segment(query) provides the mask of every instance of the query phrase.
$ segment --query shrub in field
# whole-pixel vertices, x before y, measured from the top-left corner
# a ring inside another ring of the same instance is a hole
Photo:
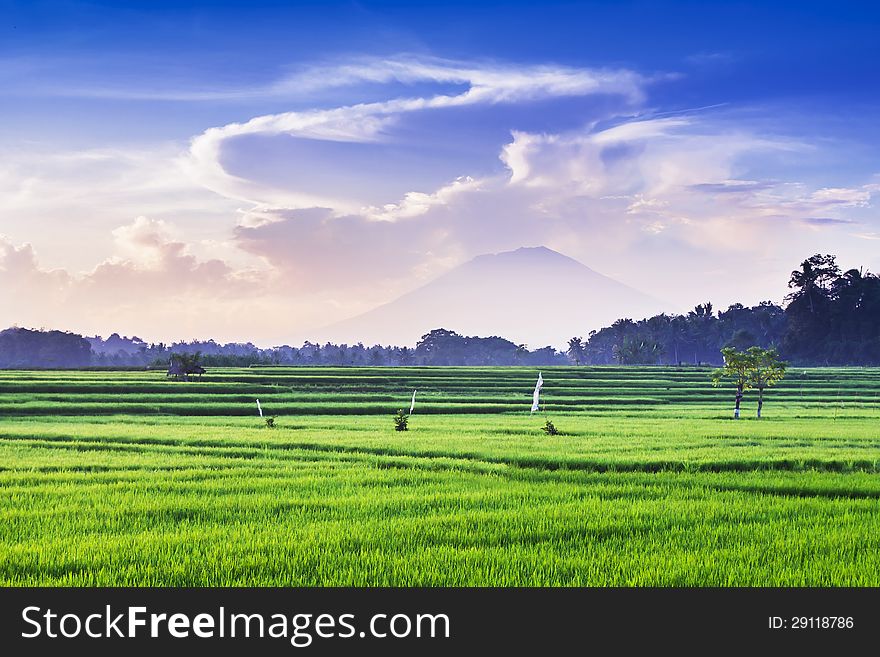
[[[394,423],[396,431],[408,431],[408,415],[404,413],[404,412],[401,408],[394,417]]]
[[[555,426],[552,421],[548,419],[545,424],[542,429],[546,434],[551,435],[558,435],[559,433],[558,429]]]

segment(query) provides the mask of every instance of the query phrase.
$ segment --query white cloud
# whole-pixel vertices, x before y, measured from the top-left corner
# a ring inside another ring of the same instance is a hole
[[[634,199],[626,209],[626,214],[656,213],[669,206],[669,201],[662,200],[651,198],[646,198],[640,194],[636,194]]]
[[[129,147],[99,148],[71,151],[59,150],[48,144],[33,144],[27,148],[21,146],[7,148],[0,166],[0,231],[19,242],[32,242],[43,258],[71,270],[84,270],[113,249],[112,228],[141,215],[184,223],[189,231],[203,239],[219,237],[238,204],[215,194],[194,183],[179,167],[180,146],[162,144],[151,147]]]
[[[813,192],[810,196],[810,201],[820,205],[836,205],[856,207],[866,207],[869,203],[871,196],[871,190],[867,188],[856,189],[848,188],[823,188]]]
[[[397,203],[386,204],[382,208],[368,207],[362,209],[361,214],[374,221],[396,221],[402,219],[409,219],[425,214],[434,206],[448,205],[456,196],[480,190],[482,182],[467,176],[463,176],[432,193],[412,192],[407,193],[402,200]]]
[[[62,314],[72,323],[92,325],[94,317],[100,316],[112,321],[115,315],[154,313],[160,307],[167,308],[161,315],[161,321],[174,322],[174,308],[186,309],[189,304],[204,305],[210,298],[221,302],[245,299],[265,283],[268,273],[252,270],[236,270],[219,259],[201,260],[190,253],[187,245],[171,238],[172,227],[165,222],[140,217],[132,223],[113,230],[119,252],[86,272],[72,273],[63,269],[48,270],[41,266],[31,244],[16,245],[9,239],[0,235],[0,286],[7,301],[0,310],[0,324],[52,326],[51,318]]]
[[[12,292],[32,284],[35,284],[46,289],[53,288],[59,291],[69,284],[69,277],[64,270],[44,270],[40,268],[37,257],[32,245],[28,243],[21,244],[17,246],[5,235],[0,235],[0,273]]]

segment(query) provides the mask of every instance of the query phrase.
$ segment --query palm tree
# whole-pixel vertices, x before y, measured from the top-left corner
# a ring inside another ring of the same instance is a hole
[[[574,362],[577,367],[585,358],[584,346],[581,337],[572,337],[568,342],[568,347],[567,354],[570,360]]]

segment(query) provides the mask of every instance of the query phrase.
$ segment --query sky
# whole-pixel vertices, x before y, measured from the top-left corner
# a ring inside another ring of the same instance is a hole
[[[545,245],[667,303],[672,313],[709,300],[722,309],[735,302],[783,301],[790,271],[815,252],[836,254],[842,267],[880,271],[880,38],[880,7],[864,2],[310,2],[0,1],[0,325],[136,335],[150,341],[208,338],[269,346],[320,338],[320,328],[385,303],[480,254]],[[534,304],[577,303],[548,292]],[[600,327],[572,327],[572,336]]]

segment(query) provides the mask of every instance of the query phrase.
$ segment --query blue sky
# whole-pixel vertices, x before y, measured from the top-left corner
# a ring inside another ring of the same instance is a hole
[[[305,337],[316,327],[383,303],[477,254],[543,243],[684,310],[698,302],[781,300],[789,271],[802,259],[819,250],[837,253],[844,265],[880,270],[880,224],[875,207],[880,191],[880,45],[880,8],[870,3],[525,2],[5,2],[0,27],[0,290],[14,301],[0,309],[0,322],[99,331],[118,330],[158,339],[205,336],[273,343]],[[272,327],[259,320],[268,311],[282,316]]]

